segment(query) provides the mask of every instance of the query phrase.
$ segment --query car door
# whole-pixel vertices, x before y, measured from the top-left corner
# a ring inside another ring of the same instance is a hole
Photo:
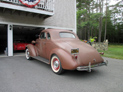
[[[44,58],[46,58],[46,39],[47,41],[46,36],[46,32],[42,32],[40,35],[40,39],[39,37],[40,41],[40,56]]]
[[[45,39],[47,39],[45,43],[45,54],[46,52],[45,56],[46,54],[46,59],[49,59],[50,55],[50,53],[52,49],[53,46],[51,45],[53,45],[51,41],[51,38],[50,33],[47,32],[46,35],[47,33],[47,38]]]
[[[41,57],[48,59],[49,59],[49,56],[52,49],[52,46],[50,34],[47,32],[43,33],[41,35],[41,39],[42,47],[41,45],[42,50],[41,54],[42,52]]]

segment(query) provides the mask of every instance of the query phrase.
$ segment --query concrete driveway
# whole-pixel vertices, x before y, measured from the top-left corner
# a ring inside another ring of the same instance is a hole
[[[94,69],[91,73],[86,72],[72,71],[67,71],[63,74],[61,75],[57,75],[52,72],[50,66],[44,63],[40,62],[36,60],[32,60],[30,61],[26,60],[24,56],[17,56],[15,57],[1,57],[0,60],[0,92],[123,92],[123,60],[119,60],[107,58],[103,58],[109,60],[109,64],[107,67],[105,66],[98,68]]]

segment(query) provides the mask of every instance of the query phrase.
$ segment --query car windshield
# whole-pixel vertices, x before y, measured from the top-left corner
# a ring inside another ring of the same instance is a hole
[[[75,38],[75,35],[71,33],[67,32],[60,32],[60,37],[63,38]]]

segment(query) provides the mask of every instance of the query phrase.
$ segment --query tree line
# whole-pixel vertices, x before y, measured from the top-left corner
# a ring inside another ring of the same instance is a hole
[[[100,42],[105,41],[107,39],[112,43],[123,43],[123,1],[121,0],[115,0],[117,1],[116,4],[112,5],[110,4],[111,0],[77,0],[77,33],[80,39],[85,40],[91,39],[89,38],[92,37],[97,37],[97,41]]]

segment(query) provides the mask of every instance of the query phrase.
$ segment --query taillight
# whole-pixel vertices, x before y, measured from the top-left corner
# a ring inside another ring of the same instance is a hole
[[[75,59],[79,58],[77,57],[79,56],[75,55]]]
[[[75,54],[71,56],[74,58],[72,59],[77,59],[78,57],[79,56]]]

